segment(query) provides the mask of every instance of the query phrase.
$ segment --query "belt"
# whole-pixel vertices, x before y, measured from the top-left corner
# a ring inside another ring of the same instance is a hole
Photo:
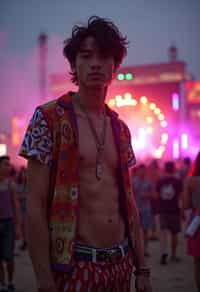
[[[82,261],[101,262],[113,262],[122,258],[128,253],[129,247],[128,239],[127,239],[122,242],[122,243],[111,248],[95,248],[81,244],[77,243],[75,243],[74,248],[74,259],[78,261]]]

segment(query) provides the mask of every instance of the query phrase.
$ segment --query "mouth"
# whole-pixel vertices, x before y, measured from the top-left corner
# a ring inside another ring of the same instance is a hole
[[[92,78],[102,78],[105,76],[101,73],[95,73],[97,72],[88,74],[89,77]]]

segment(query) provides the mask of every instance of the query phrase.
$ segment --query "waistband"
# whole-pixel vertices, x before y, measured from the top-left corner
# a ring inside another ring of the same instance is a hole
[[[112,262],[120,259],[125,257],[129,250],[129,243],[128,239],[124,239],[121,243],[108,248],[97,248],[78,243],[74,243],[74,259],[78,261],[82,261],[101,262]]]

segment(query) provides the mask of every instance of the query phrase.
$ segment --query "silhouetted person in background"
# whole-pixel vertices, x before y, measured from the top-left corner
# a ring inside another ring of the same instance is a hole
[[[147,170],[147,174],[148,178],[152,185],[153,196],[151,197],[150,202],[151,200],[152,218],[152,225],[150,237],[150,240],[159,240],[159,233],[158,235],[159,229],[158,223],[159,209],[159,201],[156,195],[156,186],[157,182],[161,176],[162,175],[162,171],[160,167],[159,166],[158,162],[155,158],[154,160],[152,160],[148,166]]]
[[[193,223],[193,232],[187,235],[187,250],[188,254],[194,258],[194,271],[196,283],[199,292],[200,292],[200,151],[195,160],[191,175],[186,180],[184,188],[184,210],[190,211],[188,220],[187,224],[188,228]],[[194,225],[196,221],[196,227]]]
[[[16,189],[18,197],[19,203],[20,216],[21,228],[21,244],[20,248],[21,250],[25,250],[27,246],[26,235],[26,226],[27,204],[27,176],[26,169],[25,167],[21,167],[18,173],[16,180]]]
[[[16,290],[15,289],[13,281],[14,275],[14,248],[15,236],[19,229],[19,221],[18,210],[15,186],[9,175],[10,173],[10,160],[9,156],[0,156],[0,292],[7,291],[11,292]]]
[[[177,176],[182,180],[184,181],[187,177],[191,169],[191,159],[189,157],[185,157],[182,162],[182,164],[180,168],[177,172]]]
[[[178,234],[181,230],[181,218],[180,205],[181,195],[183,188],[182,181],[175,176],[176,174],[175,164],[172,160],[165,163],[164,168],[165,173],[163,177],[159,179],[157,183],[156,190],[158,192],[159,204],[159,210],[160,232],[161,252],[161,256],[160,263],[163,265],[167,264],[168,252],[168,233],[170,234],[171,252],[171,260],[177,263],[180,259],[177,256]]]

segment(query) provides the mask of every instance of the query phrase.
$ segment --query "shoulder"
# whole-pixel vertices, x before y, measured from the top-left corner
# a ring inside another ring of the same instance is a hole
[[[37,107],[45,114],[46,113],[51,113],[55,112],[58,114],[62,114],[64,110],[65,109],[70,108],[70,107],[72,103],[72,95],[75,93],[71,92],[66,93],[58,97],[57,98],[47,102],[48,103],[43,104]]]
[[[42,115],[45,120],[50,127],[54,124],[58,122],[64,117],[66,118],[67,116],[68,115],[64,114],[72,109],[72,94],[73,93],[69,92],[55,99],[48,102],[37,107],[37,109]]]

